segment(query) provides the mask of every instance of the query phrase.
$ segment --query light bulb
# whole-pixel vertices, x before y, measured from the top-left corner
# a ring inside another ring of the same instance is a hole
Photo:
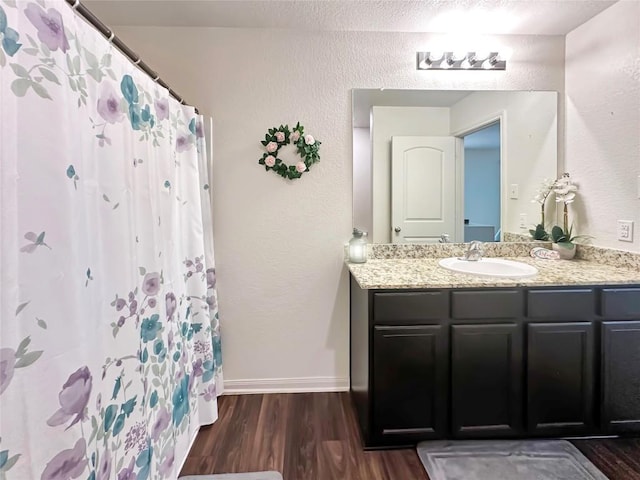
[[[441,63],[441,67],[446,68],[452,67],[456,61],[455,56],[451,53],[445,53],[444,57],[444,61]]]
[[[433,52],[429,52],[429,54],[427,58],[432,62],[435,62],[441,60],[444,54],[442,51],[431,51]]]

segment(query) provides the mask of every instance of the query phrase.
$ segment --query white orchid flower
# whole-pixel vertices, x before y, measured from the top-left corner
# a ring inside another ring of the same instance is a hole
[[[566,204],[572,203],[574,200],[576,196],[575,192],[571,191],[568,192],[563,194],[558,194],[556,191],[556,202],[563,202]]]
[[[551,180],[546,177],[542,182],[535,195],[531,203],[538,203],[542,205],[545,203],[547,198],[551,192],[555,184],[555,180]]]
[[[556,196],[556,202],[562,202],[566,204],[572,203],[574,201],[578,187],[572,182],[568,173],[565,173],[562,178],[557,179],[553,186],[553,190]]]

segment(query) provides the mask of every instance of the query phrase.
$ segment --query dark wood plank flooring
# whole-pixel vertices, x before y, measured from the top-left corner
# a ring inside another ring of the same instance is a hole
[[[312,393],[224,396],[219,398],[219,419],[214,425],[201,428],[180,475],[220,473],[235,473],[268,470],[280,471],[286,480],[429,480],[414,449],[367,451],[362,450],[358,428],[348,393]],[[611,480],[640,480],[640,439],[597,439],[572,442]]]

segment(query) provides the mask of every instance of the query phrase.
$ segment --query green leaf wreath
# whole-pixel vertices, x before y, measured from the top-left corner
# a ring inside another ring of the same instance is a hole
[[[303,126],[298,122],[291,131],[287,125],[282,125],[269,129],[262,144],[266,150],[259,162],[260,165],[264,165],[267,171],[272,170],[283,178],[294,179],[300,178],[304,172],[308,171],[312,165],[320,160],[319,151],[320,142],[315,139],[312,135],[305,135]],[[278,154],[281,148],[292,143],[295,145],[297,152],[301,159],[296,165],[288,165],[278,158]]]

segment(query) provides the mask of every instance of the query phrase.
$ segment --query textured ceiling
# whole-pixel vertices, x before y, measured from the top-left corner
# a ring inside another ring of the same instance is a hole
[[[197,0],[83,0],[85,4],[107,25],[118,26],[177,26],[296,29],[313,30],[415,32],[487,34],[564,35],[614,3],[614,0],[340,0]]]

